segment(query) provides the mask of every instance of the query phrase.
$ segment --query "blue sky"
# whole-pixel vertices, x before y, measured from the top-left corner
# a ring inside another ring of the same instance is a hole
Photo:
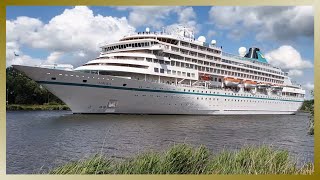
[[[8,6],[7,11],[7,65],[16,64],[63,63],[69,63],[77,66],[97,56],[99,50],[97,44],[104,42],[115,41],[131,31],[143,31],[147,26],[153,31],[159,30],[163,27],[172,26],[176,24],[182,24],[194,28],[196,32],[196,38],[201,35],[205,36],[209,43],[213,38],[226,52],[237,54],[239,47],[243,46],[247,48],[254,46],[259,47],[266,56],[271,64],[279,66],[290,73],[293,79],[307,88],[312,89],[314,84],[313,75],[314,54],[313,15],[313,8],[303,6],[293,7],[214,7],[208,6],[184,7],[170,7],[134,6],[130,7],[86,6],[77,7],[69,6]],[[19,53],[20,57],[12,57],[13,51]]]

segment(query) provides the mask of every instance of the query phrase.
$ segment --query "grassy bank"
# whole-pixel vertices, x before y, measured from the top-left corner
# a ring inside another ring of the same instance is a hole
[[[70,110],[68,106],[66,105],[47,105],[49,104],[41,105],[20,105],[14,104],[10,104],[6,106],[6,110],[13,110],[11,111],[20,110]]]
[[[54,169],[49,172],[51,174],[312,174],[314,170],[313,164],[307,164],[300,168],[297,167],[296,163],[289,159],[288,151],[276,150],[266,146],[256,147],[245,147],[237,151],[223,151],[214,155],[205,147],[201,146],[197,148],[193,148],[185,144],[180,144],[172,147],[167,152],[159,153],[151,152],[139,155],[135,157],[121,161],[108,158],[100,155],[96,155],[87,159],[69,163]]]

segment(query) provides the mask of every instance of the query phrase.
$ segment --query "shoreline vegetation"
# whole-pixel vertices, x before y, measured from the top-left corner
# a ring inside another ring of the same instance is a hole
[[[53,169],[48,172],[50,174],[298,174],[309,175],[314,173],[314,163],[306,163],[300,167],[298,167],[297,163],[291,160],[288,151],[275,149],[269,146],[264,145],[259,147],[247,146],[235,151],[228,151],[224,150],[218,153],[212,153],[204,146],[195,147],[185,144],[179,144],[171,147],[167,150],[161,153],[153,152],[149,152],[137,155],[137,156],[122,160],[117,160],[102,156],[101,154],[97,154],[88,158],[77,161],[71,162]]]
[[[34,110],[70,110],[70,109],[67,105],[55,104],[45,104],[41,105],[33,104],[35,105],[17,104],[10,104],[6,106],[6,110],[12,111],[27,110],[27,111]]]

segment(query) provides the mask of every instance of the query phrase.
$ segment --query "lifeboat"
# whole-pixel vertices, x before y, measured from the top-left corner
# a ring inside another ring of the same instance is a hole
[[[274,84],[271,86],[273,90],[279,90],[283,89],[283,86],[279,84]]]
[[[272,87],[275,88],[283,88],[283,86],[279,84],[272,84]]]
[[[201,74],[200,76],[200,80],[204,80],[207,81],[211,80],[211,76],[206,74]]]
[[[225,77],[224,79],[224,83],[226,86],[233,87],[238,86],[241,81],[240,79],[233,78],[229,77]]]
[[[270,83],[257,83],[258,88],[261,89],[265,89],[270,87]]]
[[[255,88],[257,86],[257,82],[249,80],[245,80],[244,82],[243,80],[244,87],[247,88]]]

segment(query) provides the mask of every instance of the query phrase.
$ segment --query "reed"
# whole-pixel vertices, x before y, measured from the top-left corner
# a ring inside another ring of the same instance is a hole
[[[72,162],[54,169],[49,172],[51,174],[313,174],[314,170],[314,167],[312,163],[308,163],[299,168],[290,158],[288,152],[283,150],[277,150],[267,146],[262,146],[258,147],[248,146],[236,151],[227,151],[225,150],[216,154],[212,154],[206,147],[202,146],[194,148],[186,144],[179,144],[172,147],[163,153],[149,152],[124,160],[116,160],[98,155],[93,156],[85,160],[81,160],[76,162]]]

